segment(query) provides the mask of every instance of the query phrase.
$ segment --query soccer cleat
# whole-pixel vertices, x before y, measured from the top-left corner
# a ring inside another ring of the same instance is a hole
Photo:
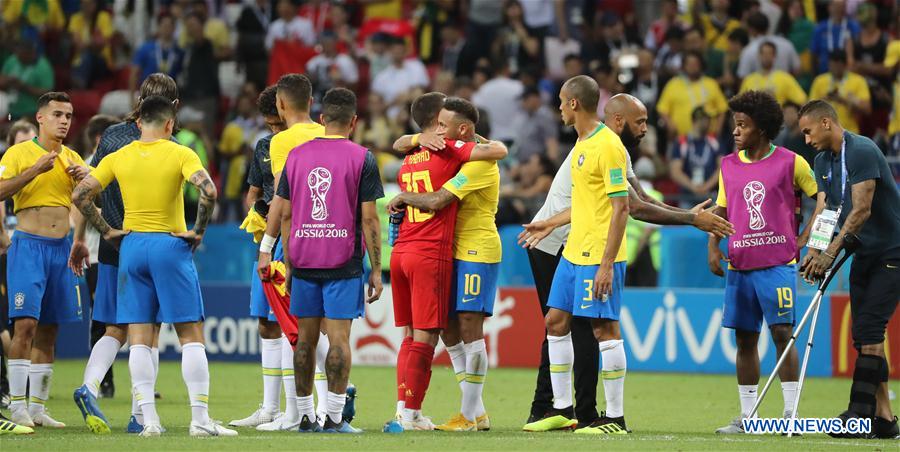
[[[743,415],[732,420],[728,425],[719,428],[714,432],[717,434],[744,434],[745,432],[743,426],[742,421],[745,417]]]
[[[333,422],[327,415],[324,422],[324,426],[322,430],[323,433],[338,433],[359,434],[363,432],[363,430],[354,427],[350,425],[347,421],[343,420],[339,423]]]
[[[31,417],[35,426],[53,428],[62,428],[66,427],[66,424],[58,421],[49,416],[49,412],[45,410],[45,411]]]
[[[83,385],[74,391],[73,398],[80,411],[87,426],[92,433],[99,434],[107,434],[111,433],[110,427],[108,422],[104,415],[97,405],[97,400],[89,390],[86,385]]]
[[[344,408],[342,412],[342,419],[348,423],[351,423],[356,413],[355,404],[355,400],[357,393],[357,388],[353,384],[348,384],[346,391],[346,400]]]
[[[258,409],[252,414],[246,418],[230,421],[228,425],[234,427],[256,427],[262,424],[270,423],[276,419],[278,413],[265,412],[261,404]]]
[[[138,436],[143,437],[159,437],[164,432],[161,426],[157,424],[150,424],[145,426],[144,426]]]
[[[576,434],[614,435],[625,435],[629,433],[626,427],[624,417],[611,418],[606,416],[605,413],[601,413],[601,417],[588,426],[575,431]]]
[[[490,419],[487,413],[483,414],[484,415],[476,417],[477,429],[479,431],[489,431],[491,427]]]
[[[793,413],[790,411],[785,411],[783,414],[783,419],[790,421],[793,417]],[[791,434],[794,436],[802,436],[802,434],[796,431]],[[780,435],[785,436],[789,435],[787,434],[789,433],[783,433]]]
[[[112,380],[106,380],[104,379],[101,383],[99,390],[100,398],[114,398],[115,392],[115,388],[114,384]]]
[[[137,434],[141,433],[143,430],[143,425],[137,421],[136,416],[132,415],[129,420],[129,422],[126,428],[126,433]]]
[[[11,421],[1,414],[0,415],[0,436],[9,435],[16,435],[31,434],[35,432],[32,428],[20,425]]]
[[[417,412],[413,420],[408,421],[404,419],[400,419],[400,423],[404,430],[405,431],[431,431],[435,429],[435,427],[430,418],[424,416]]]
[[[189,432],[191,437],[213,437],[220,436],[225,437],[238,436],[238,432],[224,427],[217,422],[210,420],[207,424],[202,424],[191,421]]]
[[[299,424],[297,431],[300,433],[317,433],[322,431],[322,429],[318,422],[314,419],[310,419],[308,415],[303,415]]]
[[[435,430],[451,432],[456,432],[477,431],[477,424],[467,419],[460,413],[457,414],[445,423],[440,425],[434,426]]]
[[[278,413],[271,422],[256,426],[256,430],[261,431],[279,431],[294,430],[299,427],[300,423],[299,419],[290,419],[283,413]]]
[[[382,431],[385,433],[402,433],[404,430],[400,422],[396,419],[393,419],[384,424]]]
[[[35,427],[35,423],[29,414],[27,408],[12,411],[10,416],[10,420],[16,424],[31,428]]]
[[[900,427],[898,427],[898,417],[894,415],[893,420],[888,420],[875,415],[872,424],[872,430],[871,434],[874,438],[881,439],[900,439]]]
[[[577,420],[573,419],[572,407],[562,409],[552,409],[539,420],[527,424],[523,427],[523,431],[534,432],[543,432],[557,430],[573,430],[577,425]]]

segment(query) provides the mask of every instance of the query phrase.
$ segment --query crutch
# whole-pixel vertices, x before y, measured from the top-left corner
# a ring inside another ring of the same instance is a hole
[[[751,418],[755,416],[767,392],[783,364],[786,360],[797,338],[801,333],[811,313],[813,314],[811,326],[798,383],[797,393],[794,403],[791,422],[789,429],[789,437],[793,431],[793,421],[796,417],[801,392],[809,357],[813,343],[813,337],[821,300],[828,285],[836,273],[845,262],[860,245],[859,238],[852,234],[846,234],[843,239],[843,247],[844,253],[840,260],[830,269],[826,273],[819,285],[815,296],[794,331],[784,351],[777,362],[748,417]]]

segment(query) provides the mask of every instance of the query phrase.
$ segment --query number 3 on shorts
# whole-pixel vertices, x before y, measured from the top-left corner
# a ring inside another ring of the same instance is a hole
[[[593,300],[593,280],[586,279],[582,281],[586,284],[585,290],[587,295],[582,298],[582,301],[589,301]]]
[[[782,288],[776,288],[778,296],[778,307],[781,309],[793,308],[793,295],[792,288],[788,287],[784,287]]]

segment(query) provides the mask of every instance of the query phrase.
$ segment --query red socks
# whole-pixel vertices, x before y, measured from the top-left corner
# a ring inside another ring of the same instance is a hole
[[[405,405],[405,409],[420,410],[430,381],[432,363],[434,355],[434,348],[426,343],[416,342],[412,342],[409,347],[405,384],[406,388]]]
[[[405,384],[406,378],[406,370],[409,356],[410,346],[413,342],[412,337],[406,336],[401,343],[398,353],[396,369],[397,388],[398,392],[397,401],[405,401],[406,386]]]

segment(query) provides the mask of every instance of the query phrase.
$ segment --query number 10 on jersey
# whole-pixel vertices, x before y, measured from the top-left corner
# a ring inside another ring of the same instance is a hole
[[[427,170],[401,174],[401,178],[405,186],[407,192],[419,193],[419,181],[424,186],[425,192],[433,192],[433,188],[430,176],[430,172]],[[407,218],[411,223],[423,222],[433,217],[434,213],[423,212],[420,209],[409,206],[407,208]]]

